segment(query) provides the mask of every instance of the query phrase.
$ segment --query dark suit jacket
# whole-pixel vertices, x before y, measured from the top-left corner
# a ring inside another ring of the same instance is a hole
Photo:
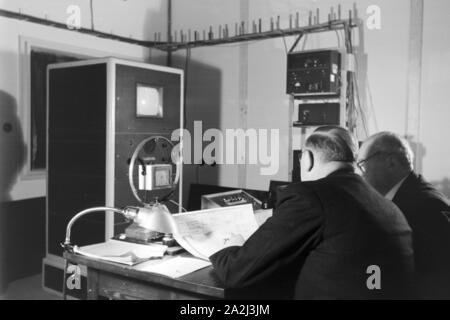
[[[411,231],[403,215],[391,202],[384,199],[357,175],[349,171],[339,171],[319,181],[292,184],[281,194],[276,211],[273,216],[253,234],[243,246],[226,248],[210,257],[215,271],[227,288],[235,289],[257,287],[260,292],[248,298],[260,298],[260,294],[271,292],[268,298],[325,299],[350,299],[395,298],[403,297],[403,290],[410,279],[413,266],[413,254],[411,240]],[[381,268],[381,290],[369,290],[366,283],[369,276],[367,268],[375,264]],[[267,284],[265,293],[262,284]]]
[[[431,185],[423,180],[421,176],[411,173],[404,182],[394,197],[393,202],[401,209],[409,223],[413,231],[413,247],[415,252],[418,298],[450,298],[450,224],[449,220],[450,212],[450,207],[447,199]]]

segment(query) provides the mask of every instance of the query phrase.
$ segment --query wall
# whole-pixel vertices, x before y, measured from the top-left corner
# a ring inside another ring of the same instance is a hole
[[[135,0],[131,1],[123,0],[93,0],[93,14],[95,30],[137,39],[148,40],[153,40],[155,32],[161,32],[164,36],[166,32],[167,10],[167,2],[163,0]],[[90,0],[2,0],[0,3],[0,8],[12,11],[48,19],[54,21],[65,23],[69,15],[67,12],[68,7],[74,5],[79,6],[81,13],[81,26],[87,28],[91,28],[92,24],[90,5]]]
[[[20,44],[22,38],[44,47],[54,47],[67,52],[75,51],[89,56],[98,57],[112,56],[158,64],[165,64],[165,54],[157,51],[123,43],[80,34],[66,30],[62,30],[21,21],[0,17],[0,228],[1,232],[0,251],[0,294],[11,281],[40,272],[45,248],[45,180],[42,175],[35,176],[27,175],[25,163],[30,125],[24,97],[21,92],[28,89],[21,72],[26,58]],[[152,40],[155,32],[166,33],[167,9],[165,0],[135,0],[131,1],[113,0],[94,0],[95,29],[137,39]],[[14,0],[0,2],[0,8],[61,22],[65,22],[68,16],[66,12],[68,5],[80,5],[82,27],[90,28],[91,24],[89,5],[89,0]],[[7,203],[1,202],[13,200]]]
[[[21,94],[21,85],[24,83],[20,76],[21,53],[19,49],[19,42],[21,37],[35,40],[46,45],[55,46],[70,50],[74,48],[88,55],[100,57],[107,56],[113,56],[161,64],[165,62],[164,56],[161,52],[123,43],[80,34],[66,30],[62,30],[21,21],[0,17],[0,81],[2,116],[9,117],[16,115],[19,121],[17,128],[23,130],[23,139],[28,142],[29,122]],[[114,0],[94,0],[95,29],[101,31],[138,39],[154,40],[154,32],[166,33],[166,2],[162,0],[136,0],[132,1]],[[83,27],[91,28],[91,18],[88,0],[42,0],[38,1],[32,0],[0,1],[0,8],[31,15],[65,23],[68,16],[66,10],[69,5],[79,5],[81,10],[81,22]],[[15,200],[25,199],[45,196],[45,181],[42,176],[31,178],[22,173],[7,191],[6,197]],[[4,167],[3,163],[7,161],[4,157],[6,151],[1,149],[2,159],[0,166]]]
[[[354,32],[353,42],[358,62],[358,79],[362,105],[367,115],[369,134],[381,130],[389,130],[404,134],[407,90],[409,34],[409,0],[394,1],[380,0],[357,1],[357,16],[362,22],[359,29]],[[288,147],[289,101],[285,93],[286,79],[286,49],[282,38],[251,44],[249,52],[249,110],[248,114],[249,124],[261,128],[267,127],[280,128],[281,135],[280,172],[275,178],[286,180],[288,176],[288,160],[286,151]],[[348,18],[348,11],[353,8],[354,1],[335,1],[331,0],[309,1],[264,1],[250,0],[250,20],[256,20],[261,17],[265,20],[265,27],[269,27],[268,21],[271,16],[276,20],[280,15],[281,27],[289,28],[289,15],[299,12],[301,25],[307,24],[309,11],[315,12],[319,8],[321,22],[327,21],[330,9],[333,5],[336,13],[339,3],[342,7],[342,18]],[[344,48],[343,33],[328,32],[308,36],[303,38],[297,49],[310,50],[335,47]],[[381,8],[381,30],[369,30],[366,25],[367,8],[373,4]],[[258,175],[259,167],[250,167],[247,173],[247,183],[249,188],[266,188],[268,179]],[[300,148],[301,134],[299,128],[293,131],[295,138],[294,148]],[[295,37],[288,37],[285,42],[288,49],[293,45]],[[364,139],[366,133],[360,129],[359,139]]]
[[[0,211],[9,214],[0,216],[1,241],[0,248],[0,293],[4,290],[9,282],[37,274],[41,271],[42,259],[45,255],[45,198],[36,198],[27,200],[0,204]]]
[[[434,183],[450,198],[450,145],[446,140],[450,135],[450,128],[449,124],[450,110],[448,93],[450,88],[450,44],[447,33],[450,28],[450,2],[443,0],[426,0],[424,11],[424,37],[423,60],[422,95],[420,122],[420,141],[425,149],[423,164],[423,175]]]
[[[282,39],[278,39],[252,42],[248,44],[224,46],[219,48],[211,47],[192,50],[192,59],[197,63],[202,63],[218,70],[221,75],[221,82],[217,84],[221,93],[219,115],[210,115],[213,123],[218,123],[221,129],[235,128],[241,126],[245,128],[272,128],[280,130],[280,169],[278,174],[269,177],[260,175],[260,166],[230,167],[223,166],[216,169],[219,184],[223,185],[256,189],[268,189],[269,180],[287,180],[289,176],[287,154],[289,131],[289,99],[285,93],[286,51],[293,43],[295,37],[286,37],[286,48]],[[354,33],[354,43],[358,60],[358,75],[362,104],[368,118],[368,135],[384,129],[406,135],[407,113],[410,0],[391,1],[385,0],[362,0],[357,2],[358,16],[363,21],[359,32]],[[211,25],[216,34],[219,25],[228,24],[233,35],[235,22],[263,19],[263,30],[269,30],[270,18],[280,16],[281,27],[288,27],[290,14],[300,13],[301,26],[306,24],[309,10],[320,9],[320,21],[325,21],[331,6],[342,4],[343,17],[347,17],[349,9],[353,8],[354,1],[339,1],[331,0],[309,1],[284,0],[260,1],[256,0],[240,1],[190,1],[174,0],[174,30],[208,30]],[[309,49],[335,47],[339,44],[335,33],[318,35],[310,35],[300,43],[300,48]],[[368,16],[366,10],[371,5],[378,5],[381,9],[381,30],[369,30],[365,23]],[[206,89],[214,86],[206,78],[202,81]],[[190,119],[202,116],[189,109]],[[197,177],[202,184],[208,181],[208,177]],[[206,94],[202,99],[207,99],[209,90],[205,90]],[[340,47],[344,45],[340,34]],[[190,77],[194,78],[196,74],[191,72]],[[190,96],[191,100],[199,98]]]
[[[222,128],[279,128],[282,139],[280,155],[281,165],[279,173],[273,177],[260,177],[258,166],[192,167],[186,171],[188,181],[266,189],[269,179],[288,179],[288,160],[284,151],[287,146],[288,99],[284,93],[285,79],[285,48],[281,38],[242,45],[229,45],[192,50],[188,89],[188,121],[204,120],[204,126]],[[367,18],[366,8],[370,5],[378,5],[382,9],[382,30],[369,30],[364,25],[361,34],[355,34],[359,60],[360,93],[369,119],[369,134],[384,129],[406,134],[409,30],[410,0],[362,0],[357,2],[360,18]],[[420,171],[449,195],[449,149],[439,144],[440,138],[449,134],[446,120],[448,112],[445,93],[448,85],[450,45],[441,36],[448,29],[450,2],[443,0],[425,0],[422,94],[420,121],[420,136],[414,138],[426,148]],[[193,1],[173,0],[173,30],[208,30],[212,25],[216,34],[218,25],[228,24],[230,33],[234,33],[234,23],[243,20],[250,21],[259,17],[263,18],[265,31],[269,26],[269,19],[280,15],[282,26],[287,26],[289,14],[300,12],[302,24],[306,22],[308,11],[317,7],[321,8],[321,21],[325,18],[330,6],[342,3],[344,13],[353,6],[354,1],[316,0],[276,0],[265,1],[251,0],[240,1],[200,0]],[[19,102],[19,77],[18,36],[23,35],[88,48],[141,59],[148,57],[150,53],[142,48],[17,21],[0,18],[0,67],[2,71],[0,78],[0,88]],[[152,39],[155,31],[165,32],[165,1],[129,1],[96,0],[94,9],[96,29],[137,38]],[[68,4],[78,3],[83,11],[83,26],[90,27],[89,1],[38,0],[0,1],[0,7],[39,16],[62,21],[66,18],[65,10]],[[14,189],[13,196],[17,199],[43,195],[42,181],[21,181]],[[307,49],[336,45],[336,36],[332,34],[324,36],[311,36],[301,46]],[[174,65],[184,67],[184,51],[175,54]],[[287,46],[293,43],[293,38],[286,38]],[[17,111],[20,117],[20,104]]]
[[[221,45],[221,46],[193,49],[188,67],[187,80],[187,129],[193,132],[193,121],[203,121],[203,131],[208,129],[241,128],[240,117],[240,111],[243,93],[241,89],[246,86],[242,85],[242,75],[245,70],[240,63],[248,58],[242,52],[242,45]],[[196,29],[203,38],[203,29],[208,32],[210,26],[214,26],[216,34],[219,24],[229,24],[230,28],[232,23],[240,19],[241,5],[239,0],[222,1],[218,0],[201,0],[195,1],[173,0],[173,31],[178,32],[183,29],[186,34],[190,28],[192,36]],[[191,165],[186,165],[184,172],[185,201],[189,193],[190,183],[200,183],[234,187],[239,186],[245,186],[240,183],[239,178],[242,174],[242,166],[228,165],[220,165],[215,167]],[[174,66],[184,68],[186,52],[180,51],[174,55]]]

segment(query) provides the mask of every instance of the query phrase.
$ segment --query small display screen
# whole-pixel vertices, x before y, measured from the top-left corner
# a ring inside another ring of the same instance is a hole
[[[155,171],[155,187],[163,187],[170,186],[171,184],[171,172],[170,168],[157,168]]]
[[[137,84],[137,100],[136,113],[138,117],[148,117],[163,118],[163,87],[155,87],[143,84]]]
[[[172,172],[172,165],[160,164],[156,164],[154,165],[146,165],[145,168],[141,165],[139,167],[139,190],[146,190],[148,191],[172,188],[173,181]]]

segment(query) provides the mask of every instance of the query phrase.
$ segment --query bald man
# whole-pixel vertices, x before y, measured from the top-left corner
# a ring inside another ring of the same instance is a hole
[[[244,243],[235,242],[235,246],[221,250],[210,257],[215,272],[228,290],[238,291],[254,286],[260,290],[253,290],[253,295],[245,298],[260,298],[264,293],[267,298],[324,299],[379,299],[402,298],[413,267],[413,254],[411,242],[411,231],[400,210],[377,193],[354,172],[356,145],[347,131],[339,127],[323,127],[315,131],[307,140],[301,158],[302,182],[289,185],[280,196],[275,214]]]
[[[416,298],[426,299],[431,298],[437,299],[450,298],[450,223],[448,218],[450,214],[450,207],[447,199],[431,185],[413,171],[413,154],[407,141],[394,133],[382,132],[371,137],[364,142],[358,156],[358,166],[362,172],[363,177],[381,194],[387,199],[393,201],[405,215],[413,231],[413,245],[415,253],[415,261],[417,280],[416,288],[417,294]]]

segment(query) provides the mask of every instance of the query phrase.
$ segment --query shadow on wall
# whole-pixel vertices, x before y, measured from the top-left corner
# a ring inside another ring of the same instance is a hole
[[[10,192],[25,163],[26,156],[26,152],[21,125],[17,115],[17,107],[15,98],[5,92],[0,90],[0,167],[0,201],[5,202],[10,201]]]
[[[15,98],[5,92],[0,90],[0,293],[4,291],[7,285],[6,280],[6,271],[7,261],[6,257],[7,231],[6,227],[7,217],[6,207],[5,203],[11,200],[10,195],[11,190],[25,162],[25,152],[26,152],[21,125],[17,115],[17,107]]]
[[[220,129],[220,122],[222,75],[220,69],[215,67],[198,62],[191,58],[189,61],[187,73],[186,108],[186,129],[192,134],[191,152],[192,164],[194,161],[193,143],[194,137],[194,121],[201,121],[203,126],[203,132],[211,128],[215,128]],[[192,183],[219,185],[219,166],[214,166],[189,164],[185,164],[183,168],[183,206],[188,207],[190,187]],[[143,31],[144,37],[147,41],[155,41],[155,36],[154,31],[160,33],[161,41],[167,41],[167,30],[165,24],[167,20],[167,6],[163,1],[157,2],[147,10],[147,16]],[[167,62],[167,54],[155,49],[149,49],[149,63],[161,65],[165,66]],[[171,67],[182,69],[186,71],[186,51],[180,50],[173,54]],[[191,54],[195,54],[193,50]],[[207,145],[203,142],[203,146]]]
[[[186,128],[191,134],[191,163],[194,163],[194,121],[201,121],[203,133],[209,129],[220,129],[221,99],[222,75],[220,69],[196,61],[191,58],[188,65],[187,80],[186,119]],[[214,185],[219,185],[219,171],[220,165],[211,166],[204,164],[200,165],[192,164],[187,164],[184,166],[183,183],[184,205],[187,206],[191,184],[196,183]],[[180,54],[173,57],[173,66],[185,70],[186,62],[185,56]],[[203,148],[211,142],[203,142]]]

